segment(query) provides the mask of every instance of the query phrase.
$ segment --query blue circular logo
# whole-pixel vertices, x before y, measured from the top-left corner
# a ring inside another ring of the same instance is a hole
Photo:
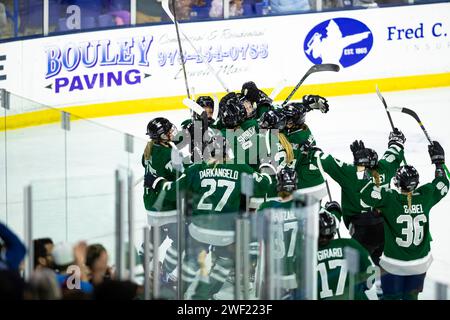
[[[315,64],[328,63],[334,63],[346,68],[351,66],[359,62],[368,55],[373,45],[373,35],[369,28],[363,23],[357,20],[349,18],[334,18],[320,23],[311,30],[306,37],[304,43],[304,51],[309,60]]]

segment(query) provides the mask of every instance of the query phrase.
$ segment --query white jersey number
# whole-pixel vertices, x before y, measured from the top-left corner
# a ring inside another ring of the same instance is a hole
[[[427,222],[426,216],[422,214],[413,217],[409,215],[401,215],[397,217],[396,222],[400,224],[406,223],[406,227],[402,228],[402,235],[406,236],[406,239],[401,238],[396,236],[396,242],[398,246],[405,247],[409,247],[413,243],[416,247],[422,243],[424,236],[423,224]]]
[[[347,267],[345,259],[335,259],[328,261],[328,266],[330,270],[335,268],[340,267],[340,270],[338,282],[335,294],[334,295],[338,296],[344,293],[346,278],[347,280]],[[328,282],[328,275],[326,265],[326,261],[318,264],[317,268],[319,272],[321,280],[321,290],[319,294],[321,298],[327,298],[333,296],[333,292],[330,288]]]
[[[217,181],[213,179],[205,179],[201,181],[201,187],[205,188],[209,186],[209,190],[204,193],[197,206],[197,209],[202,210],[212,210],[214,206],[210,203],[204,203],[204,201],[216,191],[217,187],[226,187],[224,194],[214,210],[217,211],[221,211],[227,202],[229,198],[235,187],[235,182],[221,179]]]

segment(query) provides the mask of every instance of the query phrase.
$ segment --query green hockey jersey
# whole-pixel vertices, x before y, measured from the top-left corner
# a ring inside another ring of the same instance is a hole
[[[234,130],[226,129],[222,129],[222,134],[227,140],[232,148],[234,159],[234,163],[239,164],[246,164],[252,166],[256,171],[259,167],[259,151],[260,139],[259,135],[258,124],[255,119],[250,119],[243,122],[240,127]]]
[[[325,154],[321,151],[314,151],[313,156],[319,159],[318,164],[320,168],[339,184],[342,190],[341,195],[341,202],[343,218],[348,229],[351,218],[349,217],[372,210],[371,206],[361,201],[360,190],[370,181],[374,179],[370,170],[358,172],[356,165],[344,163],[330,155]],[[389,183],[404,160],[404,155],[403,150],[396,146],[392,146],[386,151],[381,160],[379,160],[376,170],[380,177],[380,184],[384,187],[389,187]]]
[[[355,300],[368,300],[365,292],[372,284],[368,281],[370,277],[375,271],[372,265],[368,252],[356,241],[352,239],[333,239],[325,246],[319,246],[317,253],[318,298],[319,300],[347,300],[352,298]],[[359,265],[357,265],[357,271],[352,277],[348,269],[346,258],[346,247],[353,249],[359,259]],[[350,291],[350,282],[354,283]]]
[[[146,172],[150,172],[155,175],[162,177],[170,181],[175,181],[177,177],[177,173],[172,166],[171,158],[172,148],[169,146],[165,146],[160,144],[154,143],[152,147],[151,156],[145,163],[145,168]],[[143,199],[145,208],[153,214],[159,216],[176,215],[176,207],[173,202],[167,200],[164,193],[158,193],[150,188],[144,188],[144,192]]]
[[[250,166],[243,164],[211,163],[203,163],[191,165],[176,182],[167,182],[158,184],[158,191],[166,193],[166,200],[176,203],[176,183],[179,183],[180,190],[187,190],[186,197],[192,200],[192,211],[191,224],[189,228],[191,235],[199,241],[216,245],[225,245],[234,242],[235,219],[240,210],[244,209],[244,205],[241,200],[241,194],[242,174],[246,174],[250,175],[253,185],[253,193],[257,196],[264,195],[267,187],[274,183],[271,176],[255,172]]]
[[[362,200],[366,203],[381,210],[385,223],[384,231],[385,237],[384,251],[379,263],[384,269],[390,273],[398,275],[411,275],[420,274],[426,272],[432,261],[432,257],[430,251],[430,245],[431,237],[429,227],[429,216],[431,208],[435,205],[448,193],[449,182],[446,176],[434,178],[433,182],[424,185],[416,189],[412,194],[411,205],[409,208],[407,195],[399,193],[395,190],[376,187],[373,183],[368,183],[361,191]]]
[[[284,202],[274,200],[263,203],[258,210],[258,214],[263,215],[270,215],[275,229],[273,233],[265,236],[269,236],[269,241],[272,241],[274,250],[273,254],[277,258],[282,260],[282,274],[278,275],[281,279],[281,286],[285,289],[293,289],[297,288],[297,284],[295,272],[295,247],[298,241],[298,220],[295,211],[293,200]]]

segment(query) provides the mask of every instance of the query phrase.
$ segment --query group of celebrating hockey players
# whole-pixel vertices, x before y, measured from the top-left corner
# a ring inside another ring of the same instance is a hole
[[[443,147],[435,140],[428,148],[432,164],[436,165],[435,180],[418,188],[419,174],[413,166],[406,164],[404,153],[405,135],[396,128],[389,135],[388,148],[380,160],[376,151],[365,146],[363,141],[354,141],[350,147],[354,159],[353,164],[344,163],[319,148],[305,118],[308,111],[317,110],[326,113],[329,109],[328,100],[318,95],[305,95],[301,101],[278,106],[252,82],[246,82],[239,93],[231,92],[224,96],[216,106],[212,97],[202,96],[195,101],[205,110],[202,115],[194,114],[192,119],[184,121],[180,132],[167,118],[155,118],[148,123],[147,130],[150,139],[144,152],[142,162],[145,168],[144,203],[148,213],[148,221],[153,231],[158,228],[161,242],[168,236],[172,241],[162,262],[161,283],[174,285],[176,278],[174,271],[181,257],[182,288],[178,288],[184,294],[196,283],[191,298],[214,299],[227,281],[233,277],[235,264],[235,219],[244,212],[259,216],[267,212],[274,217],[278,216],[284,223],[282,241],[283,277],[281,281],[286,298],[302,298],[297,289],[302,280],[296,269],[297,258],[302,255],[299,248],[291,247],[300,241],[303,234],[290,232],[289,226],[298,222],[299,218],[294,212],[296,194],[312,193],[325,187],[327,175],[338,183],[341,189],[341,204],[335,201],[324,202],[317,216],[319,228],[317,259],[314,263],[317,270],[317,298],[322,299],[367,299],[365,292],[376,282],[380,299],[417,299],[423,287],[426,272],[432,261],[430,250],[429,214],[432,207],[448,193],[449,182],[443,168],[445,159]],[[345,261],[348,246],[359,254],[357,280],[351,286]],[[177,203],[184,199],[187,207],[183,229],[186,235],[184,248],[178,248]],[[349,231],[351,239],[341,239],[338,230],[341,219]],[[205,260],[207,252],[212,254],[212,266],[207,270]],[[250,198],[242,195],[247,193],[245,180],[253,185]],[[189,156],[183,157],[181,150],[183,146],[189,147]],[[214,109],[218,107],[218,118],[214,119]],[[259,246],[256,250],[266,250]]]

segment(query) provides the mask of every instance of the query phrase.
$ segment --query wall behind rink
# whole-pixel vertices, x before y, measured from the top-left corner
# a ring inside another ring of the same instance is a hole
[[[283,99],[313,63],[337,63],[342,67],[339,73],[321,73],[311,76],[294,98],[298,98],[306,92],[330,96],[374,92],[377,83],[383,91],[445,86],[450,86],[450,3],[293,15],[232,20],[184,23],[180,27],[198,49],[198,53],[183,40],[189,82],[196,94],[203,93],[223,95],[225,90],[202,61],[207,59],[230,90],[238,90],[245,81],[252,80],[269,91],[282,79],[286,79],[288,87],[277,97]],[[16,94],[52,107],[69,108],[74,113],[83,117],[93,117],[184,108],[180,101],[186,95],[174,25],[170,24],[153,26],[70,34],[0,44],[0,86]],[[42,123],[42,116],[24,104],[12,121],[7,121],[6,128],[15,128]]]

